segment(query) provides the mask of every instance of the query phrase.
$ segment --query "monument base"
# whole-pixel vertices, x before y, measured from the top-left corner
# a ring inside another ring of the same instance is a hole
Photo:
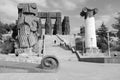
[[[109,56],[99,57],[90,57],[82,56],[80,59],[80,61],[86,62],[90,62],[101,63],[120,63],[120,57],[113,57]]]
[[[103,56],[105,55],[100,53],[98,48],[96,47],[94,48],[86,48],[86,53],[82,54],[85,56],[93,56],[100,57],[98,56]]]
[[[20,55],[31,56],[38,55],[40,53],[37,53],[33,52],[32,48],[28,48],[24,49],[18,48],[20,49],[15,49],[15,53],[16,55]]]

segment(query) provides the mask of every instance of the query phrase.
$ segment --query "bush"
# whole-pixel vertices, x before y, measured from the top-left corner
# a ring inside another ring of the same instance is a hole
[[[13,43],[12,38],[9,39],[5,41],[4,40],[4,44],[3,42],[0,47],[1,49],[1,53],[4,54],[13,53],[14,51],[14,41]]]

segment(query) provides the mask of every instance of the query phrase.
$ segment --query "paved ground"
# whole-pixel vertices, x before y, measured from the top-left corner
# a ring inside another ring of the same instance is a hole
[[[120,64],[103,64],[91,63],[81,62],[71,61],[73,62],[69,61],[65,61],[67,62],[61,62],[61,65],[58,72],[54,73],[4,73],[0,74],[0,80],[120,80]]]

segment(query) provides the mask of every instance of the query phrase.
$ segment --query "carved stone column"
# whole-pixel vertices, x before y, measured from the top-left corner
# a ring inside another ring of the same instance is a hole
[[[89,9],[85,7],[84,9],[83,7],[82,13],[81,11],[80,15],[85,18],[85,24],[86,22],[85,31],[85,43],[86,53],[96,53],[97,48],[98,50],[97,45],[96,37],[95,24],[95,19],[94,15],[96,14],[98,10],[96,8],[94,9]]]
[[[70,33],[70,28],[69,17],[67,16],[65,16],[62,23],[62,34],[65,35],[69,35]]]
[[[62,34],[62,29],[61,22],[61,18],[59,17],[57,17],[54,25],[53,32],[54,35],[58,34]]]
[[[52,24],[50,16],[49,18],[49,13],[47,13],[47,16],[45,24],[45,34],[48,35],[52,35]]]
[[[56,20],[54,25],[53,32],[54,36],[56,34],[62,34],[62,30],[61,17],[61,13],[56,13]]]

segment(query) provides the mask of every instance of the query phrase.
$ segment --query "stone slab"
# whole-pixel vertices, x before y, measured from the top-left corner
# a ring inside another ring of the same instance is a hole
[[[60,17],[61,19],[61,13],[59,12],[38,12],[38,17],[43,18],[47,18],[49,14],[49,16],[50,18],[55,19],[57,18],[55,17]]]

